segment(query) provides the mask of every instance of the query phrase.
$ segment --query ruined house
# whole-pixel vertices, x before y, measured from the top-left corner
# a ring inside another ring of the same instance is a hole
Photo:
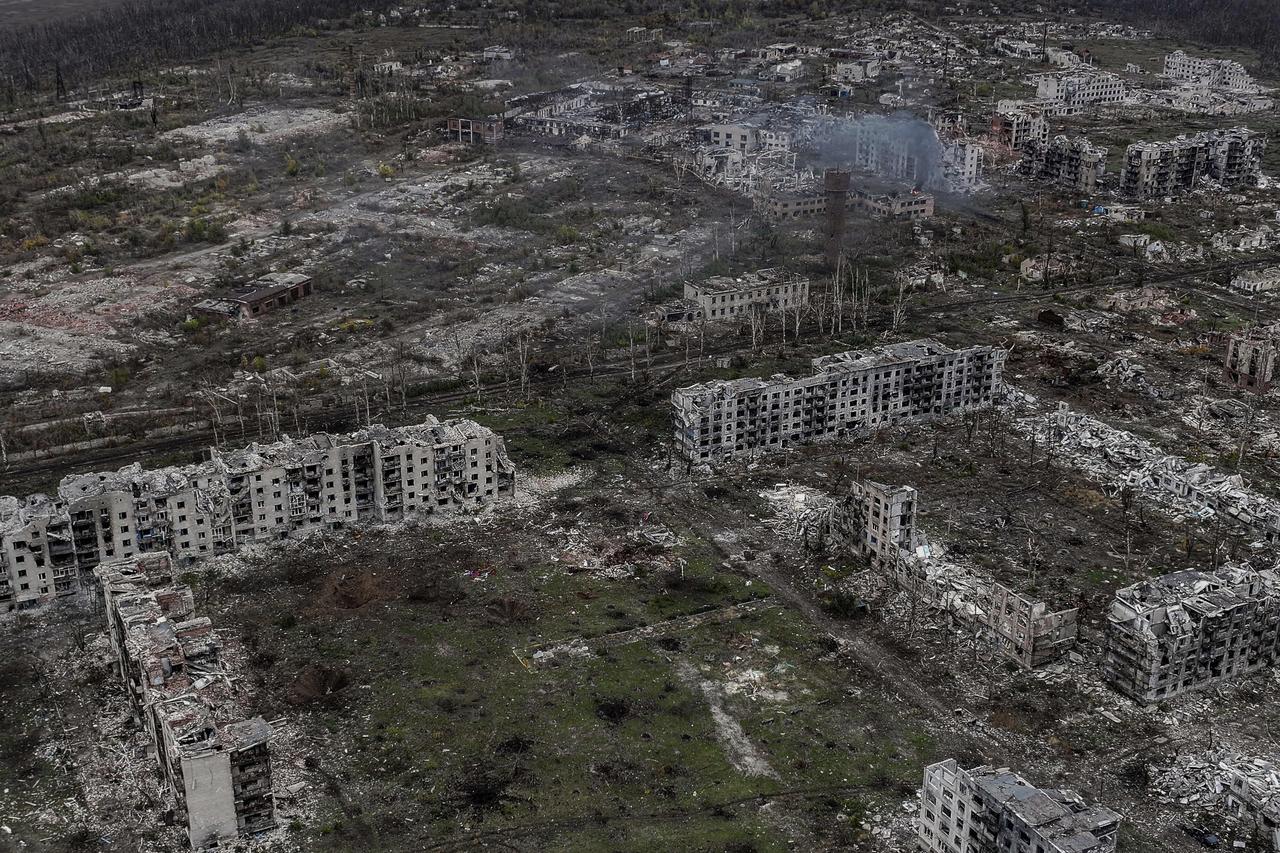
[[[495,145],[504,138],[505,125],[501,118],[494,116],[484,118],[452,117],[447,120],[447,131],[450,138],[464,144],[476,144]]]
[[[699,317],[713,320],[724,320],[738,318],[758,310],[774,312],[799,308],[808,304],[810,281],[781,268],[762,269],[740,277],[717,276],[700,283],[685,282],[684,299],[696,306]]]
[[[1230,282],[1230,286],[1245,293],[1254,294],[1273,291],[1280,288],[1280,267],[1273,266],[1263,269],[1246,270],[1234,276]]]
[[[1023,147],[1024,154],[1019,164],[1019,171],[1026,176],[1050,182],[1063,187],[1084,192],[1093,192],[1105,172],[1107,149],[1094,146],[1084,137],[1070,139],[1064,135],[1058,135],[1046,144],[1034,139],[1029,140]]]
[[[1277,357],[1277,348],[1275,342],[1266,338],[1256,338],[1247,333],[1230,335],[1224,363],[1223,379],[1240,388],[1264,395],[1271,388]]]
[[[1256,570],[1247,566],[1229,565],[1214,571],[1181,570],[1118,591],[1108,614],[1103,675],[1120,692],[1142,704],[1150,704],[1270,666],[1280,657],[1280,576],[1273,570]]]
[[[1116,849],[1121,815],[1104,806],[1088,803],[1076,792],[1064,789],[1039,789],[1013,771],[982,766],[966,771],[952,758],[925,768],[916,833],[921,849],[930,853],[1108,853]]]
[[[0,585],[0,612],[33,607],[91,586],[93,568],[101,563],[162,551],[184,562],[316,530],[336,530],[350,525],[391,523],[418,516],[448,513],[499,501],[514,494],[515,473],[500,436],[467,419],[442,422],[432,416],[422,424],[393,428],[376,425],[342,436],[319,434],[226,452],[213,449],[208,462],[145,471],[138,463],[117,471],[66,477],[55,500],[39,494],[22,500],[0,496],[0,552],[5,566]]]
[[[276,824],[271,780],[270,727],[261,717],[241,719],[233,711],[238,698],[220,660],[220,648],[209,619],[195,616],[191,588],[172,582],[172,559],[167,555],[152,556],[104,564],[95,569],[116,667],[179,813],[185,817],[190,844],[197,850],[216,847],[227,840],[268,830]]]
[[[956,351],[936,341],[925,339],[859,351],[852,351],[813,359],[813,375],[796,379],[781,374],[767,380],[755,378],[710,382],[679,389],[673,393],[675,446],[681,455],[693,462],[716,463],[740,454],[782,449],[825,439],[850,436],[897,424],[932,419],[989,405],[1000,388],[1005,351],[984,345]]]

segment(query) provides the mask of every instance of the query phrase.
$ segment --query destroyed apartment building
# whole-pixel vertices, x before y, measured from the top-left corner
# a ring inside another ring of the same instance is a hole
[[[1258,93],[1262,90],[1244,67],[1236,61],[1191,56],[1180,49],[1165,56],[1163,76],[1171,80],[1195,85],[1204,88],[1250,94]]]
[[[920,848],[931,853],[1105,853],[1116,850],[1122,815],[1102,805],[1087,803],[1078,793],[1067,789],[1039,789],[1011,770],[982,766],[966,771],[953,758],[925,767],[916,832]]]
[[[1036,139],[1029,139],[1023,147],[1023,156],[1019,164],[1019,171],[1024,175],[1070,189],[1088,193],[1094,192],[1105,173],[1108,149],[1094,146],[1084,137],[1070,138],[1060,134],[1047,143],[1043,143]]]
[[[1280,655],[1280,574],[1273,570],[1258,570],[1242,565],[1228,565],[1213,571],[1181,570],[1118,591],[1108,614],[1103,675],[1120,692],[1141,704],[1150,704],[1272,666]]]
[[[144,471],[137,462],[117,472],[66,476],[55,499],[39,494],[28,498],[0,497],[0,551],[6,571],[0,575],[0,612],[37,606],[90,586],[95,565],[160,551],[180,560],[190,560],[305,533],[362,524],[380,524],[489,504],[514,495],[515,473],[500,436],[468,419],[442,422],[431,416],[425,423],[395,428],[376,425],[345,435],[320,434],[225,452],[213,448],[209,462]]]
[[[1063,455],[1073,464],[1115,493],[1125,488],[1134,490],[1139,497],[1164,507],[1174,516],[1188,516],[1202,521],[1217,517],[1234,524],[1267,541],[1280,540],[1280,501],[1247,489],[1239,474],[1225,475],[1201,463],[1194,463],[1165,453],[1145,440],[1060,404],[1056,411],[1046,416],[1036,416],[1019,422],[1019,427]]]
[[[863,186],[836,193],[826,190],[797,191],[772,189],[759,194],[754,200],[755,208],[766,221],[777,223],[798,219],[829,215],[830,210],[839,210],[842,198],[846,209],[859,210],[873,217],[888,220],[911,221],[931,218],[936,212],[936,200],[934,195],[916,190],[908,190],[881,183],[864,182]],[[827,175],[833,174],[837,170],[828,170]]]
[[[1180,754],[1172,765],[1158,772],[1153,767],[1153,788],[1161,793],[1163,799],[1199,812],[1206,812],[1226,821],[1237,835],[1255,834],[1275,853],[1280,853],[1280,765],[1261,758],[1244,755],[1225,748],[1204,754]]]
[[[999,102],[991,122],[991,135],[999,144],[1012,151],[1021,151],[1026,149],[1029,144],[1047,145],[1049,141],[1049,126],[1048,117],[1051,112],[1042,105],[1023,101],[1004,100]]]
[[[208,617],[195,617],[193,591],[186,585],[174,583],[171,557],[161,554],[102,564],[95,570],[107,620],[107,629],[116,668],[179,814],[184,816],[191,846],[198,850],[218,847],[223,842],[268,830],[276,826],[270,742],[271,727],[262,717],[242,718],[233,710],[242,698],[220,657],[220,647]]]
[[[1134,143],[1126,149],[1120,181],[1120,189],[1125,195],[1146,199],[1170,196],[1196,187],[1202,178],[1208,178],[1228,187],[1256,184],[1261,174],[1262,159],[1266,146],[1266,136],[1243,126],[1231,129],[1207,131],[1190,136],[1180,136],[1170,141]]]
[[[689,305],[687,319],[725,320],[739,318],[755,311],[777,312],[798,309],[808,304],[810,284],[809,280],[781,268],[769,268],[737,277],[717,276],[698,283],[686,282],[684,286],[684,298]]]
[[[1056,105],[1061,114],[1074,115],[1099,105],[1124,103],[1127,93],[1126,83],[1117,75],[1096,69],[1090,66],[1030,76],[1030,81],[1037,87],[1036,98],[1041,102]]]
[[[1031,669],[1056,661],[1075,645],[1078,633],[1078,611],[1074,608],[1052,612],[1045,602],[1029,598],[997,582],[976,569],[947,561],[916,527],[917,490],[909,486],[892,486],[865,479],[854,482],[846,495],[837,499],[821,493],[803,492],[803,509],[792,514],[782,532],[814,550],[830,549],[864,558],[887,580],[922,605],[952,614],[958,621],[977,629],[1003,657]]]
[[[576,83],[563,89],[516,96],[506,100],[502,114],[490,119],[503,119],[503,133],[521,132],[537,136],[615,140],[625,138],[657,116],[668,116],[673,104],[671,94],[663,89],[596,82]]]
[[[673,394],[675,446],[680,454],[693,462],[714,463],[742,454],[783,449],[826,439],[855,435],[898,424],[928,420],[989,405],[1000,388],[1005,350],[984,345],[955,350],[934,340],[924,339],[858,351],[851,351],[813,359],[813,375],[796,379],[779,374],[769,379],[749,378],[710,382],[678,389]]]

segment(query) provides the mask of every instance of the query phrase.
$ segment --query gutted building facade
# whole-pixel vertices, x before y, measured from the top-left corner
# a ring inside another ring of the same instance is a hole
[[[1169,79],[1205,88],[1243,93],[1253,93],[1259,91],[1259,87],[1245,68],[1236,61],[1191,56],[1180,49],[1164,56],[1164,76]]]
[[[220,646],[209,619],[195,616],[191,588],[173,582],[173,565],[170,556],[162,554],[100,565],[96,573],[116,668],[179,814],[185,817],[190,843],[196,850],[216,847],[225,841],[271,829],[275,824],[269,725],[260,717],[245,719],[234,711],[242,699],[220,656]]]
[[[1274,664],[1280,655],[1280,576],[1273,570],[1255,570],[1247,566],[1228,566],[1212,571],[1181,570],[1118,591],[1108,616],[1103,674],[1113,687],[1141,704],[1154,703],[1234,677],[1246,675]]]
[[[1018,593],[971,566],[953,563],[942,557],[916,525],[918,495],[915,488],[863,479],[855,481],[843,498],[805,494],[804,511],[796,513],[791,531],[807,547],[818,551],[828,548],[866,558],[888,583],[928,608],[949,612],[961,622],[972,626],[1000,655],[1028,669],[1056,661],[1076,644],[1078,629],[1076,608],[1053,612],[1046,603]]]
[[[1127,147],[1119,185],[1123,194],[1140,198],[1155,198],[1177,194],[1194,187],[1203,176],[1227,186],[1254,185],[1261,174],[1262,159],[1266,146],[1265,135],[1244,127],[1207,131],[1189,136],[1180,136],[1170,141],[1137,143]]]
[[[300,440],[288,439],[229,452],[213,451],[209,462],[146,471],[136,464],[114,472],[72,476],[63,480],[56,499],[38,495],[23,500],[0,496],[0,550],[5,570],[0,577],[0,612],[36,606],[87,587],[98,564],[150,553],[166,553],[181,561],[234,551],[247,545],[282,540],[297,534],[354,525],[392,523],[412,517],[459,511],[503,500],[514,493],[515,473],[500,436],[471,421],[428,419],[425,423],[393,429],[377,425],[346,435],[317,434]]]
[[[1024,154],[1018,168],[1022,174],[1067,188],[1087,192],[1093,192],[1105,172],[1107,149],[1094,146],[1084,137],[1070,138],[1060,134],[1047,143],[1043,143],[1038,140],[1029,140],[1023,147]]]
[[[1273,340],[1252,337],[1247,334],[1232,334],[1229,339],[1224,365],[1223,378],[1234,385],[1258,394],[1264,394],[1271,388],[1277,357],[1277,348]]]
[[[1074,114],[1098,105],[1123,103],[1127,94],[1127,88],[1122,78],[1117,75],[1088,66],[1031,76],[1030,80],[1037,85],[1036,99],[1061,105],[1067,114]]]
[[[916,834],[921,849],[930,853],[1109,853],[1116,850],[1121,815],[1101,805],[1087,803],[1078,793],[1066,789],[1039,789],[1013,771],[983,766],[964,771],[953,758],[925,768]]]
[[[927,339],[814,358],[812,375],[798,379],[780,375],[767,379],[752,378],[704,383],[673,392],[675,446],[684,457],[696,463],[715,463],[737,455],[783,449],[826,439],[856,435],[897,424],[932,419],[989,405],[1000,388],[1005,351],[983,345],[957,350]]]

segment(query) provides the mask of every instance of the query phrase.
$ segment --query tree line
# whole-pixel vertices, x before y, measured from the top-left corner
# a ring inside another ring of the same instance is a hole
[[[129,0],[119,5],[64,20],[0,30],[0,76],[11,99],[15,91],[54,90],[61,93],[107,76],[151,72],[172,64],[197,60],[222,50],[246,47],[302,26],[313,26],[322,20],[344,20],[364,10],[381,11],[392,4],[386,0],[156,0]]]
[[[1117,13],[1161,32],[1210,44],[1251,48],[1257,50],[1264,65],[1270,67],[1280,66],[1280,3],[1275,0],[1094,0],[1094,9],[1104,15]]]

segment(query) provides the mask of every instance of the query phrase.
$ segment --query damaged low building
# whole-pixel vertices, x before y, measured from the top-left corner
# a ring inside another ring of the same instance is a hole
[[[1231,279],[1230,286],[1245,293],[1254,294],[1269,292],[1280,289],[1280,266],[1273,266],[1262,269],[1256,269],[1246,270],[1236,275]]]
[[[740,277],[717,276],[700,283],[685,282],[684,299],[696,306],[699,316],[712,320],[725,320],[737,318],[759,310],[774,312],[796,309],[808,304],[810,281],[781,268],[762,269]]]
[[[103,564],[96,569],[115,665],[180,814],[184,816],[191,845],[196,850],[218,847],[220,843],[275,827],[269,724],[261,716],[242,720],[233,713],[238,697],[220,659],[220,647],[208,618],[195,616],[192,589],[173,582],[173,565],[168,555],[152,555],[134,560]]]
[[[675,447],[682,456],[694,462],[715,463],[740,454],[783,449],[830,438],[850,436],[901,423],[926,420],[989,405],[1000,388],[1005,350],[984,345],[955,350],[934,340],[924,339],[859,351],[851,351],[813,359],[813,375],[796,379],[781,374],[768,379],[749,378],[710,382],[679,389],[673,393]]]
[[[164,551],[179,560],[191,560],[316,530],[332,530],[351,525],[391,523],[414,517],[451,512],[496,502],[514,495],[515,473],[500,436],[470,420],[441,421],[431,416],[424,423],[391,429],[378,424],[346,435],[319,434],[226,452],[213,449],[208,462],[146,471],[137,463],[115,472],[68,476],[61,482],[56,500],[39,494],[25,499],[0,496],[0,553],[5,561],[4,585],[0,587],[0,612],[37,606],[90,585],[92,569],[101,563]]]
[[[1280,577],[1275,570],[1257,570],[1247,566],[1228,565],[1213,571],[1181,570],[1118,591],[1108,614],[1103,675],[1120,692],[1142,704],[1150,704],[1269,667],[1280,657]]]
[[[217,315],[242,319],[254,319],[279,308],[287,307],[312,294],[314,289],[312,277],[299,273],[270,273],[236,289],[230,296],[203,300],[192,307],[195,312],[208,315]]]
[[[1011,770],[982,766],[966,771],[952,758],[925,768],[916,832],[921,849],[933,853],[1109,853],[1116,851],[1121,815],[1099,804],[1090,805],[1076,792],[1064,789],[1039,789]]]

